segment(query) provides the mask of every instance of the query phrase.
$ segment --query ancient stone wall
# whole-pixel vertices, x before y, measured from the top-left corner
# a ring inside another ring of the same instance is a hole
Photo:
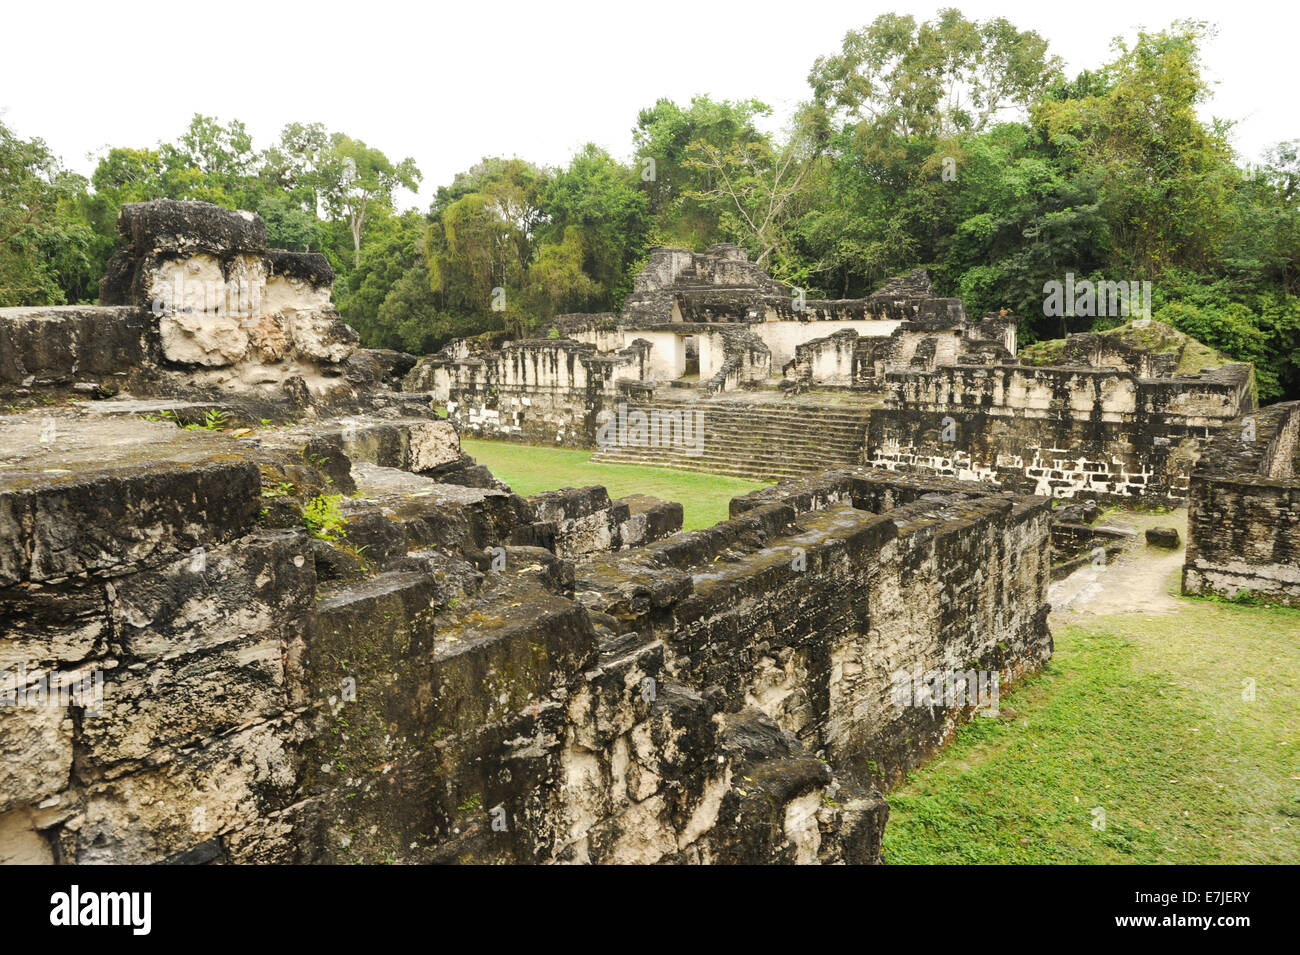
[[[760,711],[707,700],[668,671],[663,644],[652,636],[610,632],[573,599],[573,566],[547,550],[510,541],[549,522],[572,547],[585,537],[564,523],[575,509],[553,496],[535,506],[496,486],[467,486],[428,428],[448,425],[416,422],[363,438],[343,420],[240,437],[140,419],[134,405],[115,416],[62,412],[53,441],[42,441],[42,417],[0,418],[0,451],[9,465],[0,484],[0,651],[7,680],[0,690],[0,860],[37,862],[384,861],[797,862],[876,861],[886,809],[881,796],[833,773]],[[309,536],[300,517],[307,497],[332,488],[343,492],[341,534]],[[672,507],[628,502],[621,530],[642,514],[646,539],[671,529]]]
[[[1006,681],[1045,660],[1046,502],[863,471],[845,472],[736,500],[731,522],[681,535],[680,509],[651,500],[612,502],[598,487],[521,500],[460,456],[450,425],[434,420],[324,420],[278,428],[188,431],[125,400],[57,411],[53,435],[43,414],[0,418],[0,670],[0,777],[0,860],[69,862],[350,861],[825,862],[878,860],[886,803],[871,787],[916,763],[974,708],[961,702],[895,706],[898,672],[995,671]],[[339,522],[316,535],[303,530],[309,505],[334,492]]]
[[[406,376],[404,390],[429,395],[435,404],[445,407],[449,418],[467,435],[573,447],[593,447],[599,412],[617,406],[622,382],[638,382],[648,374],[650,346],[640,341],[611,355],[600,355],[594,347],[569,339],[535,339],[506,344],[500,351],[458,358],[447,352],[420,361]]]
[[[812,339],[797,345],[793,358],[782,368],[786,379],[812,385],[882,391],[886,386],[885,371],[908,366],[928,371],[944,364],[968,364],[989,365],[1012,362],[1012,354],[1004,345],[1008,338],[1014,343],[1014,333],[1008,336],[1005,323],[987,321],[972,325],[941,319],[912,319],[893,322],[887,335],[861,335],[857,327],[841,328],[822,338]]]
[[[1188,538],[1182,584],[1184,593],[1235,598],[1245,592],[1250,598],[1300,608],[1300,401],[1270,406],[1235,421],[1216,436],[1192,472],[1189,497]]]
[[[1110,368],[949,365],[926,371],[888,371],[885,376],[888,391],[885,408],[872,412],[864,461],[874,467],[911,469],[974,480],[996,480],[1009,489],[1057,497],[1091,496],[1173,502],[1185,499],[1192,465],[1206,440],[1250,402],[1250,366],[1231,365],[1196,378],[1146,379],[1126,370]]]
[[[1050,576],[1048,501],[990,493],[951,481],[902,479],[864,470],[827,473],[732,501],[733,519],[713,528],[670,538],[626,555],[594,556],[576,565],[575,586],[579,599],[611,628],[661,639],[672,671],[728,706],[755,706],[810,749],[860,779],[886,785],[926,756],[971,709],[955,706],[898,707],[894,695],[898,675],[993,671],[1006,683],[1047,660],[1053,647],[1046,623],[1046,589]]]
[[[526,499],[535,516],[535,524],[515,535],[515,543],[539,543],[566,559],[592,553],[624,550],[661,539],[682,530],[683,507],[675,502],[667,502],[645,495],[635,495],[612,501],[604,487],[591,486],[542,492]]]
[[[2,382],[43,406],[0,419],[0,862],[878,863],[888,807],[881,791],[945,741],[958,723],[995,709],[998,690],[1048,659],[1049,501],[978,484],[849,466],[733,500],[729,521],[683,534],[681,506],[640,496],[614,500],[599,486],[520,497],[461,452],[459,430],[590,447],[598,413],[653,394],[652,343],[638,337],[613,353],[571,338],[530,340],[491,350],[463,341],[418,366],[400,354],[355,350],[333,314],[320,261],[266,250],[260,219],[201,206],[156,204],[123,213],[125,245],[104,285],[105,298],[128,306],[0,316]],[[835,408],[772,391],[745,401],[700,392],[751,385],[770,373],[771,351],[745,321],[705,326],[708,379],[672,411],[709,410],[694,432],[722,462],[742,442],[766,446],[784,477],[795,447],[811,464],[854,461],[875,397],[849,396]],[[1020,397],[1034,393],[1023,370],[994,365],[1007,338],[958,328],[917,275],[882,289],[881,307],[899,314],[891,359],[917,371],[869,373],[929,376],[965,358],[969,374],[1019,374]],[[673,301],[676,316],[762,282],[739,250],[718,249],[703,259],[662,254],[641,291],[700,283],[709,293]],[[1142,378],[1134,395],[1170,416],[1201,414],[1194,394],[1158,391]],[[1295,440],[1286,429],[1265,440],[1272,478]],[[961,394],[920,392],[938,412],[989,384],[973,377]],[[609,335],[607,320],[568,318],[574,335]],[[1019,410],[1018,399],[974,405]],[[853,374],[868,364],[854,343]]]
[[[202,378],[224,384],[265,385],[270,377],[279,383],[295,372],[313,385],[321,364],[339,365],[357,349],[358,335],[341,322],[329,299],[335,274],[322,254],[267,250],[265,224],[254,213],[229,211],[208,204],[160,200],[123,206],[117,223],[126,246],[113,257],[101,286],[101,301],[106,305],[133,305],[148,308],[156,318],[162,356],[167,363],[198,369],[223,369]]]
[[[108,308],[77,306],[0,309],[0,395],[19,396],[69,389],[85,395],[105,395],[138,387],[146,369],[160,360],[159,348],[148,313],[135,307]]]
[[[634,287],[624,304],[621,324],[636,328],[672,322],[707,322],[752,321],[778,317],[790,314],[792,297],[790,287],[774,280],[759,266],[748,261],[744,252],[734,244],[717,244],[704,253],[668,248],[653,249],[645,267],[634,280]]]
[[[188,396],[200,399],[236,393],[273,401],[288,396],[302,406],[356,404],[360,394],[400,378],[415,360],[395,352],[359,350],[357,333],[340,320],[330,301],[333,273],[323,255],[266,249],[264,222],[252,213],[227,210],[209,204],[162,200],[124,205],[117,221],[125,246],[113,257],[100,288],[101,306],[0,309],[0,394],[33,400],[41,394],[70,388],[85,395]]]

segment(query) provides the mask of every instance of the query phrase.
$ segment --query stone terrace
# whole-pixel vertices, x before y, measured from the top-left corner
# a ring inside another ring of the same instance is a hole
[[[0,416],[0,863],[308,862],[877,863],[888,807],[880,789],[922,759],[976,708],[965,698],[901,704],[894,694],[899,674],[992,672],[1008,682],[1047,660],[1048,501],[955,482],[847,468],[813,475],[733,501],[730,521],[682,534],[680,506],[640,496],[614,501],[598,486],[521,498],[461,452],[457,430],[432,410],[429,395],[393,389],[410,364],[401,356],[356,349],[322,294],[328,277],[261,247],[256,217],[166,205],[129,211],[110,287],[133,297],[198,257],[202,273],[263,277],[272,291],[250,315],[205,315],[170,304],[157,315],[142,302],[58,315],[0,314],[0,339],[25,349],[0,366],[1,384],[24,411]],[[93,341],[115,342],[99,367],[83,363]],[[52,346],[68,320],[79,330],[70,352]]]
[[[1192,474],[1188,524],[1188,540],[1183,577],[1183,593],[1235,598],[1239,595],[1300,608],[1300,401],[1268,406],[1234,423],[1212,442]]]

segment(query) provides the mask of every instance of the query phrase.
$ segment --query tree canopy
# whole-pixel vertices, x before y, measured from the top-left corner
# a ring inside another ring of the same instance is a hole
[[[488,157],[437,188],[427,212],[401,208],[422,180],[418,166],[318,122],[289,122],[275,141],[259,151],[242,122],[198,115],[170,141],[107,148],[89,180],[68,171],[39,139],[25,140],[0,123],[0,305],[89,302],[116,242],[115,218],[122,203],[158,198],[201,199],[262,214],[272,246],[324,252],[338,273],[335,302],[368,344],[428,353],[456,336],[485,333],[534,334],[557,313],[619,309],[651,247],[737,243],[778,277],[818,297],[867,295],[891,275],[928,267],[941,293],[961,298],[971,313],[1005,309],[1018,317],[1024,343],[1117,324],[1119,318],[1070,318],[1043,314],[1044,284],[1065,278],[1153,282],[1155,316],[1238,359],[1255,362],[1263,400],[1300,395],[1300,138],[1277,143],[1259,163],[1241,163],[1229,147],[1230,122],[1201,118],[1209,89],[1200,53],[1213,28],[1190,20],[1115,42],[1105,60],[1070,78],[1044,38],[1001,17],[977,22],[947,8],[929,20],[887,13],[849,34],[810,67],[807,99],[780,125],[764,102],[698,96],[683,104],[663,98],[632,114],[631,154],[621,158],[590,142],[557,168],[514,157]]]

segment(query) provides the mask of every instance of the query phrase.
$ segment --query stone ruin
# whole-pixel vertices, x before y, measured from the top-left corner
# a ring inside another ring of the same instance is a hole
[[[867,300],[802,303],[728,246],[702,254],[657,250],[622,315],[561,316],[552,337],[491,347],[464,340],[427,359],[363,348],[329,303],[330,271],[322,257],[269,250],[258,218],[201,204],[159,202],[123,208],[123,247],[102,284],[103,306],[0,310],[0,833],[0,862],[314,862],[879,863],[889,787],[987,706],[986,687],[1010,684],[1051,658],[1047,588],[1099,541],[1092,502],[1052,510],[1052,498],[1190,499],[1185,591],[1297,602],[1296,403],[1254,411],[1249,367],[1190,357],[1194,346],[1146,325],[1017,351],[1014,320],[996,314],[970,324],[957,301],[936,299],[923,272],[892,281]],[[460,449],[460,432],[592,447],[600,411],[703,413],[701,459],[629,444],[601,447],[599,457],[781,477],[781,484],[732,500],[728,521],[685,534],[680,504],[588,486],[519,497]]]
[[[461,381],[498,389],[500,423],[513,409],[578,407],[574,395],[629,397],[651,380],[656,344],[599,316],[567,320],[574,333],[619,345],[612,352],[574,339],[518,343],[488,356],[461,342],[430,362],[361,348],[328,304],[328,269],[317,257],[267,251],[257,218],[195,204],[155,203],[123,209],[124,247],[105,280],[102,307],[0,309],[0,855],[0,862],[487,862],[877,863],[888,810],[883,791],[976,713],[984,690],[1037,669],[1053,652],[1048,626],[1050,500],[938,475],[894,472],[851,461],[733,500],[728,521],[684,534],[680,505],[642,496],[613,500],[599,487],[519,497],[461,451],[458,430],[478,411]],[[873,305],[817,305],[846,322],[891,322],[922,356],[947,354],[905,287]],[[784,336],[728,313],[739,340],[700,322],[694,334],[699,376],[747,347],[756,363]],[[696,284],[757,281],[729,249],[683,275]],[[688,315],[721,317],[722,297],[682,292]],[[994,343],[983,323],[960,336],[981,355]],[[563,426],[585,434],[576,410]]]
[[[477,340],[453,342],[438,355],[422,358],[406,377],[405,388],[431,392],[463,433],[598,450],[597,460],[658,464],[760,479],[780,479],[856,465],[994,483],[1003,489],[1054,497],[1173,504],[1186,502],[1192,466],[1204,444],[1236,417],[1255,408],[1252,367],[1229,361],[1166,326],[1141,318],[1107,334],[1080,334],[1018,354],[1015,318],[993,313],[971,322],[959,300],[936,297],[925,271],[893,279],[865,299],[819,301],[769,277],[735,246],[721,245],[699,254],[677,249],[654,249],[620,315],[561,315],[542,337],[487,347]],[[667,426],[698,416],[704,432],[699,442],[656,441],[653,433],[611,445],[601,440],[601,423],[630,415]]]
[[[1199,459],[1190,479],[1188,537],[1182,583],[1184,594],[1211,595],[1232,599],[1248,598],[1300,609],[1300,401],[1272,405],[1234,422],[1217,435]]]

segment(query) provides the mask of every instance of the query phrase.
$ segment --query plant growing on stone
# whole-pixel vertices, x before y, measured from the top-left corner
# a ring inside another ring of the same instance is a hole
[[[308,502],[303,511],[303,523],[311,537],[332,542],[346,537],[345,525],[346,521],[341,512],[339,505],[343,495],[318,495]]]
[[[287,481],[280,481],[275,483],[272,487],[262,489],[262,497],[271,498],[284,497],[292,494],[294,487],[292,483]]]
[[[200,430],[219,431],[225,429],[227,422],[227,418],[226,413],[218,409],[210,409],[205,415],[203,424],[193,424],[184,426],[186,430]]]
[[[471,812],[481,808],[481,798],[479,794],[475,793],[468,798],[465,802],[457,807],[459,812]]]

